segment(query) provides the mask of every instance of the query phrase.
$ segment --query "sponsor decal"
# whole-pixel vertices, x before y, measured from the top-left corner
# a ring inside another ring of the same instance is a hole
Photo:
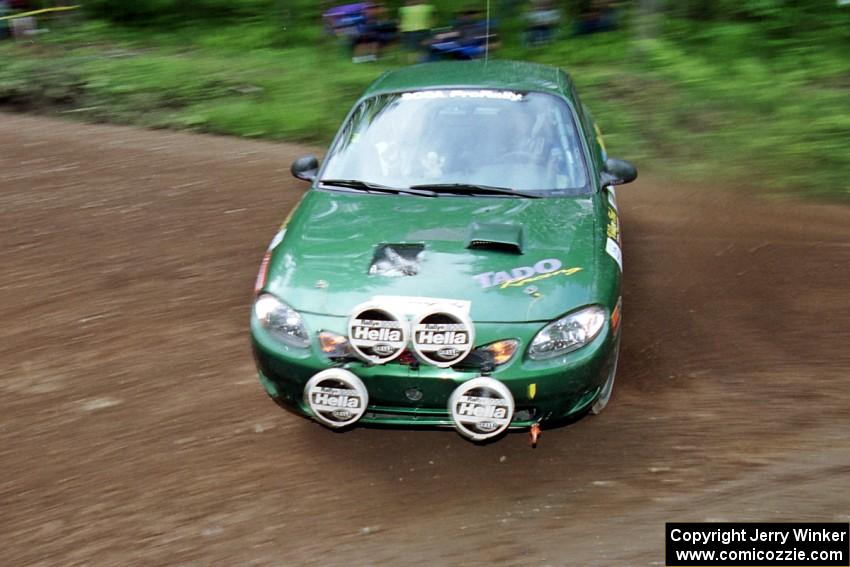
[[[402,100],[424,100],[431,99],[464,98],[491,99],[513,101],[519,101],[523,99],[523,95],[512,91],[492,90],[483,89],[479,90],[471,89],[455,89],[453,90],[427,90],[402,93]]]
[[[607,188],[608,204],[616,210],[619,210],[616,202],[616,194],[615,190],[613,186],[609,186]]]
[[[552,272],[541,274],[524,279],[505,282],[500,285],[500,289],[504,289],[510,287],[519,287],[534,282],[560,275],[569,276],[575,274],[583,269],[579,267],[572,267],[570,268],[564,268]],[[540,296],[539,292],[536,290],[529,295]]]
[[[467,381],[454,390],[449,399],[449,411],[457,429],[461,434],[474,441],[484,440],[500,434],[509,426],[515,409],[513,396],[504,384],[492,378],[480,377]]]
[[[594,128],[596,136],[597,141],[601,148],[603,152],[603,159],[606,157],[607,151],[605,144],[603,135],[600,128],[594,122]]]
[[[452,311],[445,306],[436,305],[432,311],[426,311],[415,319],[412,328],[412,346],[414,351],[423,362],[443,368],[448,367],[462,360],[472,349],[474,342],[474,327],[472,322],[466,314]]]
[[[606,228],[606,233],[607,237],[621,243],[620,225],[619,222],[618,214],[615,208],[608,207],[608,222]]]
[[[404,317],[374,302],[369,302],[360,305],[355,308],[348,322],[348,340],[353,350],[361,359],[374,364],[381,364],[391,361],[403,352],[408,341],[408,330],[407,323]]]
[[[339,368],[331,368],[314,375],[306,384],[303,393],[304,402],[310,410],[316,420],[330,427],[337,428],[349,425],[360,419],[365,412],[368,402],[368,392],[362,381],[355,375],[349,371]]]
[[[509,271],[486,272],[472,276],[482,288],[487,289],[497,286],[501,289],[512,287],[521,287],[534,282],[560,275],[569,276],[583,270],[578,267],[562,268],[563,264],[559,259],[551,258],[538,261],[532,266],[523,266],[514,268]]]
[[[374,352],[381,356],[386,356],[392,354],[394,351],[394,347],[390,344],[385,343],[383,344],[378,344],[373,347]]]
[[[620,246],[618,243],[610,238],[608,238],[606,242],[606,252],[615,260],[619,267],[622,273],[623,268],[622,261],[622,254]]]

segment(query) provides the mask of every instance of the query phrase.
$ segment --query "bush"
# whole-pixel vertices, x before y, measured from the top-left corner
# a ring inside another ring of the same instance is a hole
[[[176,23],[190,21],[245,18],[274,12],[282,7],[283,3],[279,0],[85,0],[83,5],[88,14],[92,16],[126,24]]]

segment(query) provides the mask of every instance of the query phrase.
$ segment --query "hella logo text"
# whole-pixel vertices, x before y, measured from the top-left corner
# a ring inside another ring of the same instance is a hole
[[[442,332],[436,331],[418,331],[416,338],[416,342],[421,345],[464,345],[468,343],[468,333],[464,331],[446,331]]]
[[[445,359],[451,359],[455,358],[459,356],[460,352],[457,348],[453,347],[445,347],[437,350],[437,355]]]
[[[489,399],[483,400],[464,396],[457,405],[456,409],[458,416],[462,416],[494,419],[499,420],[507,419],[508,415],[508,409],[501,400]]]
[[[352,338],[360,340],[394,342],[398,342],[402,340],[402,330],[383,327],[378,329],[357,325],[353,327]]]
[[[335,394],[326,391],[329,389],[321,389],[325,391],[315,392],[312,395],[312,403],[318,406],[329,408],[343,408],[356,409],[360,407],[361,400],[359,396],[346,394]]]

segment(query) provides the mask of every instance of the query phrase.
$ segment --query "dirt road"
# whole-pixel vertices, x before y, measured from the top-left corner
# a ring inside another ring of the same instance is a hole
[[[625,242],[624,350],[614,399],[605,414],[545,433],[534,451],[521,433],[486,446],[475,446],[451,431],[357,430],[340,435],[281,411],[267,399],[255,379],[247,332],[251,287],[264,246],[305,187],[288,176],[288,164],[306,148],[230,139],[144,131],[0,114],[0,563],[11,565],[291,565],[448,564],[662,565],[665,520],[850,520],[850,208],[758,198],[741,189],[724,192],[648,175],[619,192]]]

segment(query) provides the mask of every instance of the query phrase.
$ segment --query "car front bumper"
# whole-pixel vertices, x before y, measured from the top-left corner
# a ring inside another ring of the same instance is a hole
[[[306,416],[313,416],[303,399],[304,384],[315,374],[330,367],[341,367],[353,373],[363,381],[369,393],[369,403],[365,413],[358,423],[377,425],[418,426],[454,426],[447,407],[450,395],[462,383],[482,375],[479,369],[439,368],[423,364],[411,366],[394,361],[384,365],[370,365],[356,360],[336,361],[323,356],[315,340],[308,349],[296,349],[282,344],[273,337],[252,317],[251,326],[253,348],[260,382],[268,394],[281,405]],[[565,419],[582,411],[594,401],[616,361],[618,337],[608,323],[591,343],[571,353],[544,361],[531,360],[524,354],[528,344],[545,323],[476,323],[477,345],[510,338],[520,340],[520,345],[512,360],[485,374],[507,385],[517,405],[510,427],[515,429]],[[343,333],[345,319],[308,314],[303,316],[314,337],[322,330]]]

